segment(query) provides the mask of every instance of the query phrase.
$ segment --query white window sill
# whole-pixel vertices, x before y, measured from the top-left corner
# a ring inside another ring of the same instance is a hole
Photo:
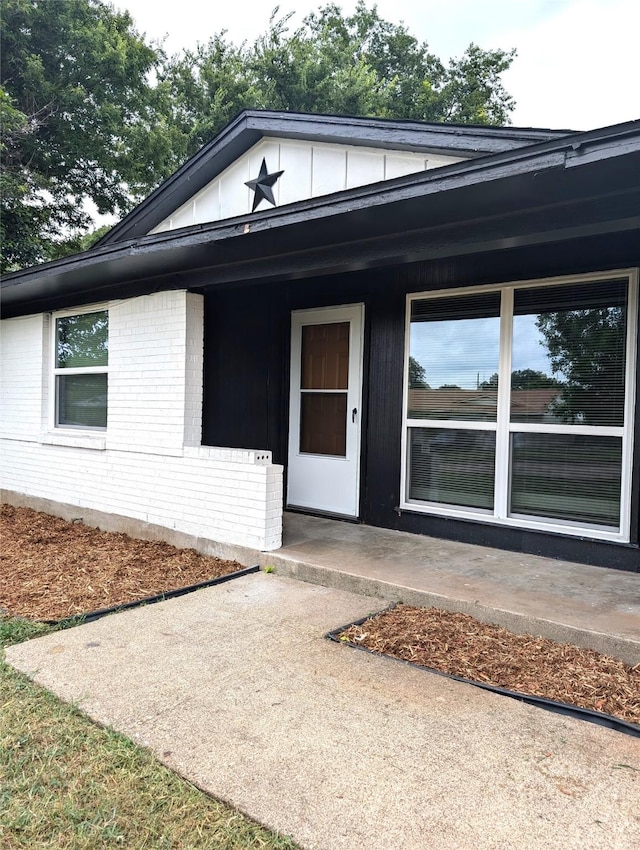
[[[49,431],[41,434],[38,442],[49,445],[57,445],[78,448],[83,448],[101,451],[106,449],[106,433],[97,434],[79,433],[68,431]]]
[[[590,539],[617,542],[628,543],[630,538],[619,530],[610,530],[602,526],[591,526],[587,524],[572,524],[559,521],[555,522],[551,519],[535,519],[519,515],[504,517],[496,517],[490,512],[475,512],[453,507],[448,508],[443,505],[430,505],[426,503],[408,502],[400,502],[399,507],[401,511],[409,513],[418,513],[464,520],[468,520],[498,526],[512,527],[518,529],[530,530]]]

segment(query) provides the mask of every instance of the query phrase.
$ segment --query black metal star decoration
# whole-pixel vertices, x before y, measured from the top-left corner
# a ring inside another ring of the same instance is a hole
[[[265,158],[263,158],[258,177],[245,183],[248,187],[254,191],[254,197],[252,211],[254,211],[262,200],[266,200],[275,207],[276,203],[272,188],[284,172],[283,170],[269,174],[268,171]]]

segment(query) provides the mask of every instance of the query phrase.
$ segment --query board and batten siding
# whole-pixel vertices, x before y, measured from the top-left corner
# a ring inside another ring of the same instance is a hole
[[[49,403],[52,389],[49,365],[51,317],[45,313],[2,321],[2,405],[0,468],[2,487],[12,493],[65,505],[127,517],[202,539],[259,550],[279,549],[282,532],[282,467],[272,463],[272,453],[255,448],[202,446],[203,296],[181,290],[164,292],[95,306],[109,311],[108,424],[105,430],[50,428]]]
[[[436,154],[386,150],[374,148],[271,138],[264,138],[150,232],[157,233],[201,223],[217,221],[249,213],[253,203],[253,193],[246,182],[257,177],[264,157],[269,173],[284,171],[273,187],[276,205],[280,206],[406,175],[459,162],[463,158]],[[268,202],[262,201],[260,209],[270,208]]]
[[[400,510],[403,375],[405,348],[406,294],[412,292],[511,281],[524,277],[541,279],[555,275],[588,273],[596,269],[637,267],[638,245],[635,232],[614,238],[605,236],[573,241],[542,251],[536,246],[315,278],[303,281],[285,281],[265,287],[262,282],[212,290],[205,294],[205,378],[203,442],[212,445],[262,444],[278,463],[287,464],[290,315],[295,310],[361,302],[365,304],[365,339],[361,521],[369,525],[520,552],[635,571],[640,571],[640,346],[638,352],[633,478],[631,543],[615,543],[513,527],[491,526],[483,522]]]

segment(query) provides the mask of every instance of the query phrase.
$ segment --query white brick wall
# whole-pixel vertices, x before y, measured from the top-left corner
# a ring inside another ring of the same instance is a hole
[[[110,329],[108,425],[105,441],[99,432],[88,437],[56,429],[54,435],[46,431],[46,402],[42,391],[48,387],[48,318],[41,315],[6,320],[2,322],[3,418],[0,471],[3,488],[19,493],[130,517],[203,538],[268,551],[280,548],[282,531],[282,467],[272,464],[270,452],[200,446],[203,362],[203,297],[178,290],[109,304]]]
[[[199,445],[201,440],[203,337],[203,296],[182,291],[170,291],[114,303],[109,310],[109,391],[107,445],[108,449],[174,454],[181,454],[184,445]]]
[[[46,400],[43,396],[43,378],[44,372],[43,355],[48,354],[46,347],[46,337],[48,325],[41,314],[2,321],[0,332],[0,437],[37,439],[42,427],[43,411],[46,407]]]

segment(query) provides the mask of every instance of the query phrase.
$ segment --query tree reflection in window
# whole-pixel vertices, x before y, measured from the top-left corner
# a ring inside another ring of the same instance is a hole
[[[551,423],[570,425],[623,426],[627,295],[625,281],[607,281],[586,287],[575,285],[516,290],[514,302],[512,368],[511,421]],[[518,388],[514,376],[527,379]]]
[[[108,380],[108,310],[57,317],[55,325],[55,427],[74,428],[107,428]]]
[[[58,318],[56,322],[56,368],[81,368],[93,366],[108,366],[108,311],[101,311]]]
[[[561,375],[560,392],[551,407],[554,417],[565,424],[611,425],[623,425],[624,398],[626,309],[621,306],[590,309],[582,309],[539,314],[536,324],[546,343],[553,372]]]

